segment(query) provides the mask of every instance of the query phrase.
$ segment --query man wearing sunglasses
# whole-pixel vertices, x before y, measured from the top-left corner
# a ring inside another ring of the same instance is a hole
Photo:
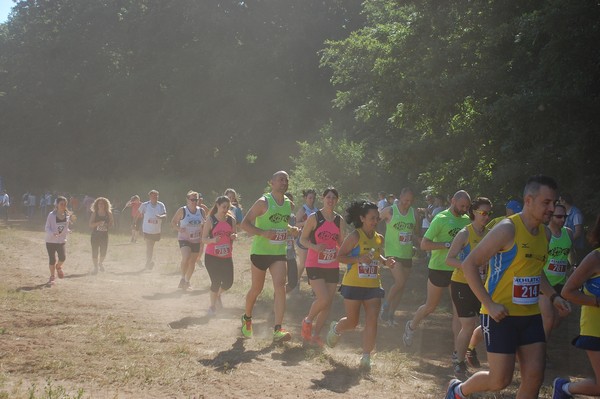
[[[568,312],[571,306],[556,293],[542,271],[548,256],[548,243],[552,234],[545,225],[553,214],[557,188],[556,182],[550,177],[538,175],[529,179],[524,190],[524,204],[523,211],[507,218],[494,227],[461,264],[468,284],[482,304],[481,313],[481,322],[488,354],[489,371],[479,371],[464,382],[454,378],[449,384],[446,395],[447,399],[465,398],[475,392],[494,391],[502,390],[512,382],[516,358],[520,363],[521,382],[517,394],[520,399],[537,399],[544,375],[546,340],[538,302],[540,292],[548,296],[549,300],[559,311]],[[479,265],[489,263],[488,276],[484,286],[479,275]]]
[[[161,227],[163,219],[167,217],[165,205],[162,202],[158,201],[159,193],[157,190],[152,190],[148,193],[149,197],[149,200],[141,204],[138,210],[138,218],[142,218],[143,222],[142,227],[146,244],[146,268],[150,270],[154,267],[153,256],[153,251],[155,243],[159,241],[161,237]]]

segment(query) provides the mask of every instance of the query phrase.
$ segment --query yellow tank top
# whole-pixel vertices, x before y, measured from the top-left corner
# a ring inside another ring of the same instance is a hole
[[[580,335],[591,336],[600,338],[600,308],[593,306],[581,306],[580,327]],[[588,290],[584,288],[584,294],[588,295],[593,296]],[[596,274],[590,278],[600,277],[600,274]],[[596,251],[600,252],[600,247]]]
[[[369,264],[363,264],[355,263],[346,265],[346,270],[342,281],[342,285],[348,286],[370,288],[377,288],[381,287],[380,270],[382,266],[379,258],[383,241],[382,237],[379,233],[375,232],[373,238],[368,238],[365,234],[362,229],[358,228],[359,240],[357,246],[353,248],[349,256],[358,256],[369,253],[374,248],[373,256],[374,260]]]
[[[519,213],[508,217],[514,225],[515,230],[514,243],[508,250],[499,252],[489,260],[488,275],[485,286],[493,301],[504,305],[508,310],[510,316],[526,316],[540,313],[538,302],[540,291],[541,274],[548,256],[548,243],[544,225],[539,225],[537,235],[531,235],[523,223]],[[482,304],[481,313],[488,314],[487,309]]]
[[[459,254],[458,258],[462,261],[464,261],[468,255],[479,243],[485,236],[489,230],[487,228],[484,228],[483,236],[479,237],[473,228],[472,224],[470,224],[465,227],[468,232],[468,241]],[[455,268],[452,275],[451,280],[457,282],[467,284],[466,278],[465,278],[463,270],[460,268]]]

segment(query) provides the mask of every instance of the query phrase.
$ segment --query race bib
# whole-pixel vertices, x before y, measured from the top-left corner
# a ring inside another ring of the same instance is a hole
[[[104,232],[108,231],[108,227],[107,227],[106,223],[101,224],[103,225],[98,225],[96,228],[96,230],[100,232]]]
[[[323,251],[318,253],[318,263],[321,264],[327,264],[331,263],[335,261],[337,255],[337,251],[336,248],[328,248]]]
[[[215,245],[214,250],[215,255],[219,257],[227,257],[230,255],[231,251],[231,246],[228,244],[224,244],[220,245]]]
[[[358,278],[374,279],[378,277],[378,267],[379,263],[378,260],[374,260],[369,264],[359,264],[358,267]]]
[[[412,233],[402,232],[400,232],[399,235],[399,240],[400,244],[405,245],[412,245]]]
[[[533,277],[513,277],[513,294],[512,303],[520,305],[531,305],[537,303],[540,289],[540,284],[541,278],[542,277],[538,276]]]
[[[158,219],[153,218],[149,218],[151,219],[148,219],[147,223],[150,224],[158,224]]]
[[[192,231],[190,232],[189,233],[189,239],[199,239],[201,235],[200,232],[201,231]]]
[[[547,269],[547,273],[551,275],[558,276],[565,276],[567,270],[568,262],[565,260],[561,260],[550,259],[549,264]]]
[[[270,243],[275,245],[279,245],[284,244],[287,242],[287,229],[275,229],[276,235],[274,239],[269,240]]]

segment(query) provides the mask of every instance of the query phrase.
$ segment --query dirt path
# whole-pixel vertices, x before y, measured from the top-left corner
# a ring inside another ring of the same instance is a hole
[[[445,387],[451,375],[450,360],[452,345],[449,323],[448,304],[428,319],[409,352],[401,345],[402,328],[380,328],[374,370],[369,374],[359,373],[360,331],[345,334],[337,348],[322,351],[302,348],[299,329],[301,320],[312,300],[308,286],[304,282],[300,293],[289,296],[284,326],[293,333],[294,339],[285,345],[273,346],[270,339],[272,302],[268,288],[259,301],[254,317],[255,339],[240,339],[239,323],[249,279],[248,238],[242,238],[235,249],[236,276],[234,286],[223,299],[225,309],[212,319],[206,316],[209,280],[204,268],[197,270],[192,281],[194,290],[190,292],[177,291],[179,253],[175,238],[168,237],[157,244],[155,269],[151,272],[143,271],[144,243],[131,244],[127,236],[111,235],[105,273],[94,276],[88,274],[91,268],[88,234],[71,234],[67,247],[66,278],[50,288],[45,284],[48,277],[43,233],[3,228],[0,232],[0,255],[4,262],[0,270],[0,398],[42,397],[129,398],[246,398],[263,397],[282,398],[397,397],[436,398],[443,397]],[[556,374],[576,375],[588,372],[589,367],[584,355],[565,344],[577,331],[577,319],[573,317],[555,333],[549,352],[553,368],[548,369],[541,397],[549,397],[549,383]],[[397,314],[400,322],[422,302],[426,267],[416,264],[405,297]],[[338,296],[331,316],[336,318],[343,314],[342,300]],[[507,396],[514,395],[514,387]]]

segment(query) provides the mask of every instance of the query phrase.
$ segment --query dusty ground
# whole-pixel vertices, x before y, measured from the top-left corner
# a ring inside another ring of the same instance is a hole
[[[0,343],[0,398],[248,398],[261,397],[284,398],[294,397],[321,398],[346,397],[441,398],[451,377],[450,358],[452,347],[447,303],[425,322],[410,350],[404,348],[401,340],[402,328],[380,328],[373,370],[370,374],[359,373],[360,331],[345,334],[337,348],[320,351],[301,348],[300,321],[312,302],[309,288],[304,281],[300,292],[289,297],[284,326],[294,334],[292,342],[279,346],[271,345],[271,291],[267,289],[260,298],[254,317],[255,339],[241,340],[239,329],[245,293],[249,285],[249,239],[242,238],[234,251],[236,271],[234,287],[223,298],[225,309],[215,318],[206,317],[209,281],[205,268],[197,269],[192,282],[194,290],[188,293],[177,290],[179,253],[175,238],[168,236],[158,243],[155,270],[144,272],[144,243],[131,244],[126,235],[111,235],[105,273],[92,276],[88,233],[72,233],[67,246],[66,278],[50,288],[46,285],[48,274],[43,232],[1,227],[0,232]],[[550,362],[540,397],[550,398],[550,383],[556,375],[586,375],[590,370],[584,354],[567,344],[578,331],[576,315],[557,331],[549,347]],[[401,325],[423,300],[426,274],[424,265],[417,263],[397,316]],[[337,297],[332,317],[342,316],[342,300]],[[505,394],[480,397],[514,397],[514,385]]]

